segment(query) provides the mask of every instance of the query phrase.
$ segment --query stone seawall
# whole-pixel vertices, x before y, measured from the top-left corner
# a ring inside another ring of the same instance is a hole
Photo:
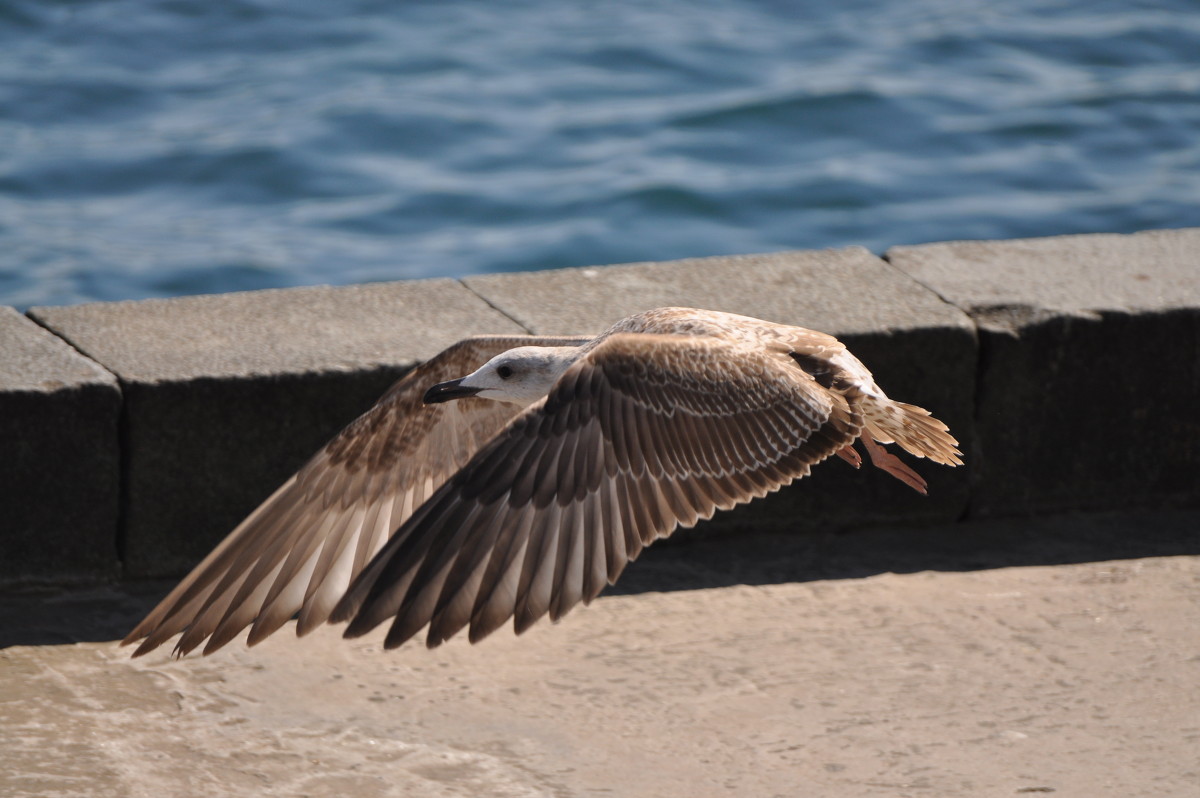
[[[803,530],[894,522],[931,525],[959,519],[1153,507],[1200,507],[1200,228],[1121,235],[1090,235],[1007,241],[955,242],[893,248],[880,258],[859,247],[352,286],[308,288],[32,309],[25,315],[0,306],[0,587],[180,575],[320,446],[412,366],[465,335],[485,333],[591,333],[630,313],[668,304],[717,309],[818,329],[837,335],[871,368],[891,396],[930,408],[960,438],[968,466],[957,470],[916,462],[931,488],[927,499],[868,467],[857,473],[836,459],[792,487],[700,526],[693,534],[724,534],[748,528]]]

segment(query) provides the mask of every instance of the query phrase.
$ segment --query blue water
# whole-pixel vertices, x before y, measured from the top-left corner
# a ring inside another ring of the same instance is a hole
[[[322,283],[340,283],[860,244],[880,252],[891,244],[1200,225],[1200,3],[1073,0],[853,0],[842,3],[661,0],[404,3],[400,2],[0,0],[0,303],[28,306]]]

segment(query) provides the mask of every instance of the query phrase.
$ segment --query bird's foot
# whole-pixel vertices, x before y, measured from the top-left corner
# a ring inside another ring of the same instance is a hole
[[[927,483],[921,476],[900,460],[897,456],[886,451],[883,446],[872,439],[869,434],[864,434],[860,439],[866,448],[873,465],[896,478],[923,495],[927,495]]]
[[[847,462],[852,466],[857,469],[861,466],[862,461],[861,457],[853,445],[848,445],[835,452],[836,455]]]

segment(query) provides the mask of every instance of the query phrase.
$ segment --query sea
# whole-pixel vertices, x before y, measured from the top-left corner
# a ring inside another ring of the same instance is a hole
[[[411,2],[404,0],[0,0],[0,304],[24,307],[318,284],[339,284],[854,245],[881,252],[896,244],[1200,226],[1200,4],[1194,0],[865,0],[774,2],[766,0],[547,0]]]

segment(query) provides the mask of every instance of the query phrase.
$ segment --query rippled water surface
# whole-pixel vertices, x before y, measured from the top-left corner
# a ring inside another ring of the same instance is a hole
[[[66,3],[0,0],[0,302],[24,306],[321,283],[338,283],[858,244],[877,250],[900,243],[1200,225],[1200,4],[1188,0],[1137,3],[1088,0],[855,0],[840,3],[673,0],[398,3],[198,0]]]

